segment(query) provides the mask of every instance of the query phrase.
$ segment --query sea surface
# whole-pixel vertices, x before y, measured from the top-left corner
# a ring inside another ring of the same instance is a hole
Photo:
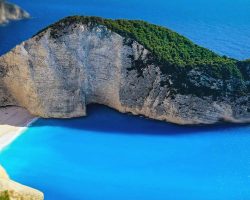
[[[203,127],[188,127],[173,125],[124,114],[103,106],[91,105],[88,109],[88,117],[68,120],[39,120],[0,154],[0,162],[7,170],[13,179],[25,184],[41,190],[45,193],[45,200],[184,200],[250,200],[250,126],[222,125]]]
[[[56,120],[40,119],[15,141],[0,153],[0,162],[7,170],[13,179],[30,186],[39,189],[45,193],[45,200],[211,200],[250,200],[250,125],[232,125],[228,124],[211,126],[184,127],[119,113],[107,107],[92,104],[88,109],[88,117],[66,120]],[[167,27],[186,36],[196,43],[212,50],[220,54],[243,60],[250,57],[250,0],[244,0],[123,0],[32,0],[11,0],[24,8],[32,15],[32,19],[14,22],[0,28],[0,55],[5,53],[21,42],[27,39],[46,26],[68,15],[94,15],[111,18],[141,19]]]
[[[186,36],[193,41],[198,44],[208,48],[222,55],[226,55],[234,58],[241,59],[250,58],[250,0],[41,0],[9,0],[24,8],[32,15],[32,19],[19,22],[14,22],[3,28],[0,28],[0,55],[5,53],[16,45],[32,36],[43,28],[60,19],[70,15],[78,15],[99,16],[109,18],[141,19],[153,23],[167,27],[177,32]]]

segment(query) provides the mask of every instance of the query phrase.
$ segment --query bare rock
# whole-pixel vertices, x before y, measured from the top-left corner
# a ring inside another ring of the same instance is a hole
[[[4,169],[0,166],[0,199],[7,200],[43,200],[44,198],[43,194],[39,191],[20,184],[9,179],[8,175],[7,174]]]
[[[122,36],[101,25],[89,26],[88,24],[74,23],[63,28],[58,35],[49,28],[39,34],[17,46],[11,51],[0,58],[0,106],[13,105],[21,106],[29,110],[31,114],[47,118],[66,118],[86,116],[86,105],[92,103],[103,104],[123,112],[128,112],[138,115],[143,115],[155,119],[180,124],[209,124],[224,120],[238,122],[250,122],[250,107],[249,94],[238,96],[229,95],[236,90],[237,80],[230,80],[226,82],[216,79],[200,71],[194,69],[188,72],[185,80],[176,83],[172,74],[163,74],[158,65],[153,62],[148,62],[151,58],[151,52],[134,40]],[[192,86],[189,92],[181,91],[179,87],[185,88],[187,83]],[[138,62],[144,68],[137,69]],[[206,91],[213,91],[210,93],[203,95]],[[198,91],[202,95],[198,95],[194,91]]]
[[[11,20],[18,20],[28,18],[31,16],[25,11],[18,6],[17,5],[6,2],[4,0],[0,0],[0,24],[3,24],[9,22]]]

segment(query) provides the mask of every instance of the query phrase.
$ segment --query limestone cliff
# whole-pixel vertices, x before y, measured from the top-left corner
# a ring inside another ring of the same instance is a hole
[[[17,20],[27,18],[29,17],[29,14],[16,5],[3,1],[5,0],[0,0],[0,24],[6,23],[11,20]]]
[[[43,200],[44,198],[42,193],[36,190],[25,186],[10,180],[7,174],[4,169],[0,166],[0,199],[7,200]]]
[[[15,105],[25,107],[34,115],[49,118],[65,118],[86,116],[86,105],[92,103],[103,104],[125,113],[129,112],[138,115],[143,115],[153,119],[162,120],[179,124],[186,124],[213,123],[223,120],[238,122],[250,122],[250,95],[249,91],[250,79],[250,66],[247,62],[237,65],[240,71],[244,71],[244,77],[217,78],[203,69],[194,67],[178,68],[164,68],[164,64],[158,62],[153,53],[133,38],[113,30],[101,23],[93,22],[84,23],[68,18],[42,31],[37,35],[17,46],[8,53],[0,58],[0,106]]]

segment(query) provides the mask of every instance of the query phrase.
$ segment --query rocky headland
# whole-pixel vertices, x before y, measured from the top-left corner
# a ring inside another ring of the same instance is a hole
[[[43,200],[44,198],[44,194],[39,191],[20,184],[15,182],[11,180],[4,169],[0,166],[0,199],[5,200]]]
[[[150,24],[142,21],[124,20],[112,20],[95,17],[84,17],[76,16],[66,18],[44,29],[30,39],[22,43],[0,58],[0,106],[14,105],[24,107],[33,115],[48,118],[67,118],[83,116],[87,114],[86,105],[93,103],[103,104],[124,113],[128,112],[137,115],[143,115],[153,119],[162,120],[178,124],[212,124],[220,121],[241,122],[250,122],[250,60],[241,61],[224,56],[220,56],[207,49],[198,46],[184,37],[166,28]]]
[[[4,0],[0,0],[0,24],[8,23],[11,20],[18,20],[28,18],[31,16],[25,11],[18,6],[14,4],[9,3]]]

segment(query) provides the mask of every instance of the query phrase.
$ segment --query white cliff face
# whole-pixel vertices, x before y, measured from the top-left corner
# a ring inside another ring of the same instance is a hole
[[[16,5],[6,2],[2,0],[0,0],[0,24],[6,23],[10,21],[11,20],[17,20],[27,18],[29,18],[29,14]]]
[[[171,77],[163,74],[158,66],[153,64],[147,64],[140,73],[134,68],[135,62],[147,62],[150,52],[137,42],[123,37],[101,25],[91,26],[80,24],[74,24],[64,28],[60,36],[52,37],[49,29],[21,44],[5,55],[0,58],[0,106],[15,105],[25,107],[34,115],[45,117],[68,118],[86,115],[86,105],[92,103],[103,104],[123,112],[130,112],[137,115],[143,115],[154,119],[163,120],[179,124],[215,123],[222,119],[231,121],[242,122],[250,121],[250,117],[248,95],[233,100],[224,98],[213,100],[213,96],[199,97],[192,94],[185,95],[181,94],[170,95],[170,89],[174,88]],[[207,79],[201,81],[197,79],[197,72],[189,72],[194,84],[207,84]],[[220,83],[215,82],[212,87],[217,87]],[[170,83],[162,85],[163,81]]]

